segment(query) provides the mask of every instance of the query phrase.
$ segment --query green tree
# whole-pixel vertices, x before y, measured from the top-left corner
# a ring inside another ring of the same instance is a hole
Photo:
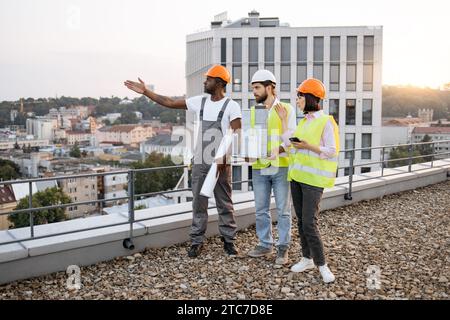
[[[20,170],[19,166],[15,163],[9,160],[4,159],[0,159],[0,180],[4,181],[9,180],[13,180],[19,178],[21,174],[20,175]]]
[[[136,124],[140,121],[139,120],[134,112],[130,111],[127,111],[122,113],[120,118],[117,120],[122,124]]]
[[[71,203],[71,198],[60,189],[55,187],[35,193],[32,197],[32,202],[33,208],[45,207],[54,205]],[[56,209],[35,211],[33,214],[34,218],[34,225],[38,225],[57,222],[66,220],[65,208],[58,208]],[[12,214],[8,217],[9,221],[13,224],[13,228],[18,228],[30,226],[29,217],[29,213],[19,213],[17,214]],[[13,210],[29,209],[29,201],[28,196],[20,200],[18,206]]]
[[[388,164],[388,168],[394,168],[404,166],[408,166],[410,163],[409,157],[413,158],[411,160],[411,164],[415,164],[424,162],[424,158],[418,157],[422,155],[419,150],[417,146],[411,146],[411,150],[409,146],[402,146],[394,148],[390,151],[390,160]],[[402,160],[391,161],[396,159],[400,159]]]
[[[418,146],[419,153],[424,156],[423,159],[424,162],[431,162],[433,157],[434,156],[430,156],[433,154],[433,148],[432,144],[425,144],[427,145],[422,145]],[[428,135],[426,134],[422,140],[420,141],[425,143],[427,142],[431,142],[432,140],[432,138]]]
[[[135,193],[139,194],[162,191],[173,189],[177,184],[183,173],[182,169],[176,168],[178,169],[162,170],[145,173],[135,173]],[[140,161],[131,164],[131,167],[135,169],[141,169],[159,167],[172,166],[176,165],[172,161],[170,156],[165,156],[160,153],[153,152],[146,158],[144,162]]]
[[[70,153],[68,154],[72,157],[77,158],[81,158],[81,154],[78,144],[78,142],[75,142],[74,146],[72,147]]]

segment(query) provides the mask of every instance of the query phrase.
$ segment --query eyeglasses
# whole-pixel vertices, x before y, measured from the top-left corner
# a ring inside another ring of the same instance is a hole
[[[304,94],[302,92],[298,92],[297,95],[298,98],[303,97],[304,97]]]

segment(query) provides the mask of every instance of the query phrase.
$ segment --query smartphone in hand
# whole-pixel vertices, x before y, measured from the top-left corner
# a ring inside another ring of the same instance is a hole
[[[302,141],[296,137],[292,137],[288,139],[292,142],[296,142],[300,143]]]

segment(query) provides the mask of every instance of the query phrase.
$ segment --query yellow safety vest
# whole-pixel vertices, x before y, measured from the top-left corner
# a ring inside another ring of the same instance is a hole
[[[281,120],[276,111],[275,108],[271,108],[269,112],[267,121],[268,139],[268,144],[267,149],[269,153],[274,147],[281,145],[282,141],[281,137],[282,133],[282,124]],[[252,169],[262,169],[266,168],[270,166],[279,167],[289,167],[289,157],[287,156],[282,157],[278,156],[275,160],[259,159],[252,165]],[[254,128],[255,124],[255,107],[251,107],[251,127]],[[288,118],[292,110],[287,103],[279,103],[286,109],[288,113]]]
[[[336,146],[336,154],[334,158],[330,159],[321,159],[319,155],[311,151],[303,149],[298,150],[290,146],[290,163],[288,176],[288,180],[306,184],[317,187],[324,188],[332,188],[335,183],[336,174],[338,166],[338,157],[340,148],[339,141],[339,134],[338,127],[333,117],[325,114],[309,122],[305,128],[306,118],[302,119],[298,125],[294,136],[300,139],[307,141],[310,145],[320,146],[321,139],[325,126],[330,119],[334,128],[334,134]]]

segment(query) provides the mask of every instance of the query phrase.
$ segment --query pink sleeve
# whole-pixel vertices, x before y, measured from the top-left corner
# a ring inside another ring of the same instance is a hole
[[[281,137],[283,142],[281,146],[284,147],[290,147],[291,143],[289,139],[293,135],[295,131],[289,129],[283,133]]]
[[[320,157],[322,159],[327,159],[336,157],[336,144],[334,136],[334,131],[333,124],[329,121],[328,121],[324,129],[324,131],[322,135],[320,148],[321,152]]]

